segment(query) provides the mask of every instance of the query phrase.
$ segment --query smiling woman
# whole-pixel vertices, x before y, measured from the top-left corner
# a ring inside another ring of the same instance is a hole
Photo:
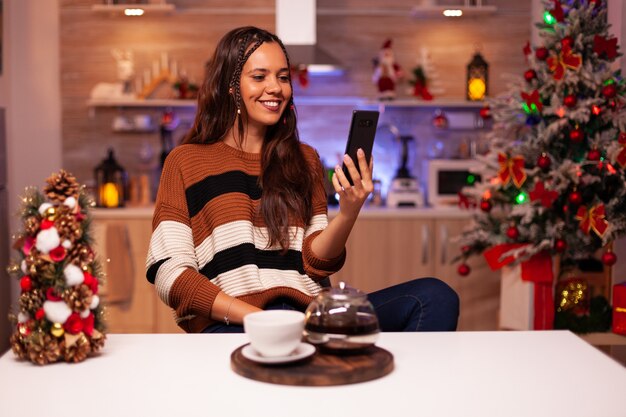
[[[324,170],[316,150],[299,141],[290,73],[289,57],[280,39],[267,31],[253,27],[242,27],[229,32],[220,41],[206,69],[205,79],[199,92],[198,109],[194,123],[183,143],[171,152],[165,162],[153,218],[153,230],[147,262],[147,278],[155,287],[161,299],[174,309],[178,325],[188,332],[242,332],[243,317],[262,309],[293,309],[303,311],[327,282],[327,278],[341,268],[345,259],[345,244],[363,204],[373,189],[371,162],[368,166],[363,150],[357,151],[357,161],[346,155],[343,161],[353,181],[352,186],[340,166],[336,167],[332,182],[339,197],[339,214],[328,222]],[[458,313],[458,297],[446,284],[433,278],[408,282],[370,295],[381,321],[382,331],[421,330],[455,330]]]

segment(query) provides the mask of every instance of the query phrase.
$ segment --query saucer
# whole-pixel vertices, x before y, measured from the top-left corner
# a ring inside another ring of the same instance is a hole
[[[308,357],[314,354],[317,349],[311,344],[302,342],[289,356],[269,357],[262,356],[249,344],[242,348],[241,353],[245,358],[257,363],[270,364],[279,364],[297,361]]]

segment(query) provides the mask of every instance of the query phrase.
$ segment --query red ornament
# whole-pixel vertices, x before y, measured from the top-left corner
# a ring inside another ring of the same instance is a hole
[[[489,106],[484,106],[486,107],[481,108],[479,112],[481,118],[486,119],[492,118],[491,117],[491,111]]]
[[[46,299],[52,301],[60,301],[63,299],[57,295],[53,287],[51,287],[46,290]]]
[[[468,245],[465,245],[461,247],[462,254],[463,253],[467,253],[472,248]]]
[[[547,154],[543,153],[542,153],[538,159],[537,162],[537,166],[541,168],[542,170],[546,171],[550,168],[551,164],[551,160],[549,156]]]
[[[444,129],[448,127],[448,119],[444,113],[440,110],[438,110],[432,120],[433,125],[435,128]]]
[[[613,83],[607,85],[603,87],[602,92],[603,95],[608,99],[615,97],[617,93],[617,89]]]
[[[617,261],[617,256],[612,251],[608,251],[603,254],[601,259],[603,264],[609,266],[610,266],[614,265]]]
[[[480,203],[480,209],[485,212],[490,212],[491,208],[492,210],[492,205],[490,201],[486,199],[482,199]]]
[[[90,314],[84,319],[82,319],[83,328],[83,332],[88,336],[91,337],[93,332],[94,326],[94,316],[92,313],[88,313]]]
[[[63,325],[64,330],[71,334],[76,334],[80,333],[83,329],[83,322],[78,313],[75,312],[71,314]]]
[[[467,276],[471,272],[471,268],[467,264],[463,263],[461,264],[460,264],[457,270],[458,274],[462,276]]]
[[[61,262],[66,257],[66,253],[67,253],[64,247],[63,246],[59,246],[49,251],[49,255],[52,261],[57,262]]]
[[[35,316],[36,320],[41,320],[45,317],[45,313],[42,307],[36,311]]]
[[[542,61],[546,59],[548,57],[549,53],[548,49],[544,47],[541,47],[536,49],[535,54],[536,58]]]
[[[584,139],[584,133],[582,129],[578,128],[574,129],[575,130],[570,131],[569,136],[570,140],[575,143],[579,143],[583,141]]]
[[[597,116],[600,115],[601,111],[601,107],[600,107],[596,105],[592,105],[591,110],[593,114]]]
[[[49,219],[45,219],[41,222],[40,227],[41,230],[45,230],[49,229],[54,226],[54,221],[48,220]]]
[[[567,247],[567,244],[565,240],[561,239],[556,239],[556,240],[554,244],[554,249],[558,252],[560,253],[564,252]]]
[[[23,276],[20,281],[20,285],[22,292],[27,292],[31,290],[32,288],[32,281],[30,277],[28,276]]]
[[[569,108],[573,108],[577,103],[577,99],[575,95],[566,95],[568,96],[564,97],[564,102],[563,100],[564,105],[568,107]]]
[[[516,226],[512,226],[508,228],[506,232],[507,237],[513,240],[517,240],[519,237],[519,231],[517,227]]]
[[[532,69],[528,69],[530,70],[525,71],[524,76],[525,80],[528,82],[530,82],[537,77],[536,71]]]
[[[591,149],[588,153],[588,154],[587,158],[592,161],[596,161],[600,160],[601,156],[601,152],[597,149]]]
[[[601,57],[605,57],[610,60],[614,59],[617,55],[617,38],[606,38],[595,34],[594,41],[593,51]]]
[[[88,272],[84,272],[84,281],[83,283],[88,286],[91,290],[93,294],[97,294],[98,292],[98,280],[92,275]]]
[[[575,205],[580,205],[582,202],[582,195],[580,192],[576,191],[572,191],[568,198],[569,202]]]
[[[571,48],[573,45],[574,41],[572,37],[571,36],[567,36],[561,40],[561,44],[563,48]]]

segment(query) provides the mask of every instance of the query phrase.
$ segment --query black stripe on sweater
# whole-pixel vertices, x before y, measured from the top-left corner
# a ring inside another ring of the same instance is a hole
[[[147,280],[152,284],[154,284],[157,273],[160,266],[165,262],[170,259],[171,259],[169,256],[168,258],[162,259],[156,262],[148,268],[147,272],[146,273]]]
[[[304,275],[302,256],[301,251],[289,250],[283,256],[279,250],[265,250],[257,249],[252,243],[245,243],[234,247],[223,250],[215,254],[214,258],[199,271],[210,279],[216,278],[220,274],[247,265],[255,265],[261,269],[295,270]]]
[[[230,171],[217,175],[209,176],[191,186],[185,190],[186,199],[190,217],[195,216],[212,199],[224,194],[236,192],[246,194],[253,200],[257,200],[261,198],[261,189],[258,184],[258,176],[249,175],[241,171]]]

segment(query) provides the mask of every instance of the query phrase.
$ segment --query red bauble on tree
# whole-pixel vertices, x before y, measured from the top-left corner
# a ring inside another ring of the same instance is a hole
[[[582,202],[582,194],[576,190],[574,190],[569,196],[568,198],[569,202],[575,205],[580,205]]]
[[[572,48],[574,40],[573,39],[571,36],[566,36],[561,40],[561,44],[563,48]]]
[[[609,99],[615,97],[617,93],[617,89],[613,83],[609,84],[602,88],[602,95]]]
[[[490,212],[491,208],[492,210],[492,205],[490,201],[487,199],[482,199],[480,203],[480,209],[485,212]]]
[[[568,107],[569,108],[573,108],[577,103],[577,97],[574,95],[570,95],[572,94],[565,96],[563,101],[564,105]]]
[[[579,128],[576,128],[569,132],[569,138],[572,142],[577,143],[579,143],[583,141],[585,136],[583,130]]]
[[[551,160],[549,156],[547,154],[543,153],[542,153],[539,157],[537,161],[537,166],[543,170],[546,171],[550,168],[551,164]]]
[[[31,290],[32,288],[32,281],[30,277],[28,276],[23,276],[20,281],[20,287],[23,292],[27,292]]]
[[[480,109],[479,113],[482,119],[487,119],[491,118],[491,110],[489,106],[485,106]]]
[[[506,232],[507,237],[513,240],[517,240],[519,237],[519,230],[516,226],[512,226],[508,228]]]
[[[617,261],[617,256],[612,251],[608,251],[603,254],[601,259],[603,264],[609,266],[610,266],[614,265]]]
[[[463,264],[460,264],[457,270],[458,274],[462,276],[467,276],[471,272],[471,268],[465,263],[461,263]]]
[[[528,69],[530,70],[525,71],[524,76],[525,80],[528,82],[530,82],[537,77],[536,71],[532,69]]]
[[[555,251],[559,252],[560,253],[564,252],[567,247],[567,244],[565,240],[563,239],[556,239],[554,246]]]
[[[601,152],[597,149],[593,148],[595,149],[591,149],[588,153],[587,158],[592,161],[596,161],[600,160],[601,156]]]
[[[549,53],[548,49],[544,47],[541,47],[536,49],[535,54],[536,58],[543,61],[544,60],[548,57]]]

